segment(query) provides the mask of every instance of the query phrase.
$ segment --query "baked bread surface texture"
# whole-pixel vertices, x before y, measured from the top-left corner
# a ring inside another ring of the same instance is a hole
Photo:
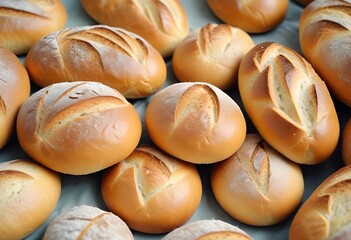
[[[281,44],[269,42],[264,42],[254,47],[243,59],[240,66],[238,83],[240,95],[246,110],[250,118],[260,134],[270,145],[292,161],[304,164],[316,164],[325,161],[334,151],[338,142],[340,130],[339,122],[332,98],[325,84],[306,60],[293,50]]]

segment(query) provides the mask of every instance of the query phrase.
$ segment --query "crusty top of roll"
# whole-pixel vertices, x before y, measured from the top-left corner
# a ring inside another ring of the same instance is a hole
[[[238,86],[243,103],[250,118],[262,137],[273,147],[288,158],[298,163],[311,164],[319,163],[327,159],[332,153],[337,145],[340,129],[337,115],[332,98],[325,84],[315,72],[309,63],[293,50],[277,43],[265,42],[254,47],[243,59],[240,66]]]
[[[86,0],[81,0],[82,5],[88,14],[99,23],[126,29],[143,37],[160,52],[163,57],[169,57],[173,52],[176,45],[189,33],[188,18],[180,0],[160,0],[152,1],[138,0],[116,1],[106,1],[100,0],[96,1]]]
[[[80,205],[67,210],[59,215],[51,221],[46,230],[44,235],[43,240],[56,240],[60,239],[65,240],[84,239],[88,239],[133,240],[134,238],[128,226],[117,216],[110,212],[107,212],[96,207],[85,205]]]
[[[95,25],[93,26],[88,26],[69,28],[47,35],[35,44],[28,54],[25,61],[25,65],[32,81],[40,86],[47,86],[54,83],[69,81],[97,81],[116,89],[127,98],[139,98],[148,96],[157,91],[163,84],[166,78],[166,65],[164,60],[160,54],[143,38],[133,33],[120,28],[116,28],[103,25]]]
[[[30,81],[26,70],[19,59],[13,53],[6,49],[0,46],[0,130],[0,149],[7,143],[14,129],[17,114],[21,106],[25,100],[29,97],[30,93]]]
[[[351,1],[333,0],[321,0],[314,1],[305,8],[301,14],[299,28],[299,39],[301,49],[306,59],[310,62],[317,72],[326,83],[332,94],[340,101],[351,107],[351,53],[350,55],[351,47]]]
[[[335,240],[350,239],[351,235],[351,214],[350,210],[351,200],[351,166],[346,166],[341,168],[324,180],[314,191],[301,207],[295,216],[291,224],[289,238],[291,240],[297,240],[304,239],[308,240],[327,239]]]
[[[32,46],[37,41],[44,36],[64,27],[67,18],[67,14],[64,6],[60,0],[41,1],[35,0],[18,0],[14,1],[8,0],[4,0],[0,2],[0,44],[16,54],[22,54],[27,52]]]

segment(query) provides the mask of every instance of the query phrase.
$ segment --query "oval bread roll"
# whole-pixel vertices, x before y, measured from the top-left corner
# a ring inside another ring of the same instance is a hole
[[[275,43],[266,42],[257,45],[244,57],[240,65],[238,82],[239,90],[244,106],[251,120],[262,137],[274,148],[291,160],[303,164],[316,164],[324,161],[333,153],[338,141],[340,130],[338,117],[330,94],[325,84],[307,61],[294,51],[286,46]]]
[[[40,163],[58,172],[77,175],[93,173],[110,166],[122,160],[132,152],[139,142],[141,135],[141,121],[134,107],[116,90],[97,82],[63,82],[43,88],[30,96],[22,106],[19,112],[17,122],[17,132],[19,143],[29,156]]]
[[[140,98],[148,96],[157,91],[163,84],[166,78],[166,67],[165,62],[161,55],[147,42],[139,36],[120,28],[114,28],[102,25],[76,27],[55,32],[43,38],[35,44],[28,54],[25,61],[25,66],[32,81],[39,86],[44,87],[55,83],[69,81],[95,81],[100,82],[117,90],[128,98]]]
[[[351,166],[346,166],[341,168],[331,175],[320,184],[303,204],[295,216],[290,227],[289,240],[298,240],[302,239],[307,240],[311,240],[328,239],[332,240],[351,239],[351,214],[350,210],[351,196]]]
[[[255,45],[250,35],[238,28],[233,27],[227,24],[208,24],[191,33],[182,41],[178,44],[174,52],[172,60],[172,66],[175,74],[179,81],[186,82],[205,82],[210,83],[223,90],[236,86],[237,82],[237,76],[240,63],[243,56]]]
[[[345,165],[350,165],[351,163],[351,118],[349,118],[343,131],[341,142],[341,147],[342,159]]]
[[[44,235],[43,240],[65,240],[88,239],[121,240],[133,240],[134,238],[130,230],[123,220],[122,220],[117,216],[110,212],[107,212],[95,207],[85,205],[81,205],[72,208],[54,218],[50,223],[47,228]]]
[[[301,201],[304,190],[304,181],[300,165],[286,158],[271,147],[257,134],[248,134],[243,144],[237,152],[229,158],[214,165],[211,174],[211,184],[214,195],[218,202],[225,211],[234,218],[243,223],[256,226],[269,226],[281,222],[291,215]]]
[[[197,163],[214,163],[225,159],[234,153],[241,145],[245,139],[246,129],[246,123],[242,111],[233,99],[220,89],[210,84],[204,83],[196,83],[183,82],[173,84],[155,94],[151,99],[146,111],[145,118],[146,129],[152,141],[161,149],[171,155],[188,162]]]
[[[66,9],[60,0],[40,1],[22,0],[10,1],[0,1],[0,45],[1,45],[16,54],[22,54],[27,53],[32,46],[39,40],[46,35],[58,30],[64,27],[67,19]]]
[[[89,0],[81,0],[81,3],[86,12],[95,20],[99,23],[122,28],[135,33],[143,37],[153,46],[158,50],[163,57],[169,57],[173,52],[177,44],[189,33],[188,18],[180,0],[158,0],[154,1],[136,0],[119,1],[111,0],[106,1],[102,0],[93,1]]]
[[[49,217],[58,202],[61,191],[61,182],[60,177],[57,173],[46,168],[30,160],[18,159],[0,163],[0,240],[23,239],[32,232],[41,226]]]
[[[240,0],[207,0],[208,5],[217,17],[226,23],[242,29],[243,30],[250,33],[261,33],[269,31],[274,28],[282,22],[287,12],[289,0],[252,0],[248,1]]]
[[[252,238],[245,232],[239,228],[226,222],[220,220],[216,220],[212,219],[213,220],[198,220],[184,225],[172,231],[162,238],[162,240],[180,240],[178,239],[187,240],[217,240],[215,239],[222,240],[252,240]]]
[[[102,196],[108,208],[123,219],[130,228],[145,233],[151,233],[155,234],[168,232],[185,223],[193,214],[200,203],[202,192],[202,183],[198,172],[194,165],[175,158],[161,151],[154,147],[145,145],[137,148],[125,159],[107,170],[104,174],[102,182]]]
[[[30,93],[30,81],[26,70],[17,56],[8,50],[0,46],[0,130],[0,149],[2,149],[9,140],[12,135],[14,131],[16,119],[19,110],[24,101],[29,97]]]
[[[350,10],[351,12],[351,2],[339,0],[321,0],[314,1],[305,8],[301,14],[299,29],[299,36],[300,46],[305,58],[309,61],[320,76],[326,83],[331,93],[339,100],[351,108],[351,67],[350,69],[351,59],[350,49],[351,43],[351,27],[349,23],[351,20]]]

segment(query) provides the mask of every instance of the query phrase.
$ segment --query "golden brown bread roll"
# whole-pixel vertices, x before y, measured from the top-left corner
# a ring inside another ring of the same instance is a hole
[[[58,30],[64,27],[67,19],[66,9],[60,0],[40,0],[19,0],[13,1],[7,0],[0,2],[0,44],[11,51],[16,54],[22,54],[27,53],[32,46],[40,39],[46,35]]]
[[[55,172],[48,169],[30,160],[19,159],[0,163],[0,240],[23,239],[32,232],[43,224],[49,217],[58,202],[61,190],[61,181],[59,175]]]
[[[262,137],[274,148],[293,161],[304,164],[317,164],[327,159],[333,152],[337,144],[340,131],[338,118],[333,101],[325,84],[306,60],[293,50],[283,45],[276,43],[265,42],[257,45],[243,58],[240,66],[238,83],[240,95],[246,110],[250,118]]]
[[[350,165],[351,163],[351,118],[349,118],[343,131],[341,142],[341,147],[342,159],[345,165]]]
[[[19,59],[13,53],[6,49],[0,46],[0,130],[0,150],[8,142],[15,127],[16,118],[19,110],[24,101],[29,97],[30,93],[30,81],[26,70]]]
[[[160,52],[163,57],[169,57],[173,52],[177,44],[189,33],[188,18],[180,0],[158,0],[154,1],[136,0],[119,1],[113,0],[99,0],[95,1],[87,0],[81,0],[80,2],[87,13],[95,20],[99,23],[122,28],[135,33],[143,37]]]
[[[243,223],[256,226],[269,226],[281,222],[291,215],[301,201],[304,191],[304,181],[300,165],[286,158],[271,147],[257,134],[248,134],[243,144],[237,152],[229,158],[214,165],[211,174],[211,185],[214,195],[218,202],[225,211],[234,218]]]
[[[166,78],[166,67],[165,62],[161,55],[147,42],[141,37],[123,29],[110,27],[102,25],[76,27],[55,32],[43,38],[35,44],[28,54],[25,61],[25,66],[32,81],[42,87],[58,82],[73,81],[97,81],[116,89],[127,98],[140,98],[148,96],[157,91],[163,84]]]
[[[172,66],[175,74],[179,81],[186,82],[205,82],[210,83],[223,90],[229,89],[231,87],[236,86],[238,70],[240,62],[243,56],[255,45],[250,35],[238,28],[233,27],[227,24],[208,24],[191,33],[182,41],[177,45],[172,58]]]
[[[261,33],[269,31],[273,29],[282,22],[286,14],[288,7],[289,0],[249,0],[251,1],[243,0],[206,0],[209,6],[216,16],[226,23],[242,29],[247,32],[252,33]]]
[[[124,160],[105,171],[102,181],[102,195],[108,209],[123,219],[130,228],[145,233],[164,233],[170,231],[186,222],[193,214],[199,205],[202,194],[202,183],[198,172],[193,164],[184,162],[169,155],[152,146],[139,146]]]
[[[351,238],[351,230],[350,226],[351,220],[350,208],[351,198],[351,166],[346,166],[341,168],[331,175],[320,184],[303,204],[295,216],[290,227],[289,240],[298,240],[302,239],[307,240],[318,240],[322,239],[335,240],[345,240]]]
[[[252,238],[244,231],[238,227],[223,221],[219,220],[211,219],[213,220],[198,220],[184,225],[172,231],[162,238],[162,240],[180,240],[178,239],[187,240],[247,240],[252,240]]]
[[[161,149],[171,155],[188,162],[197,163],[214,163],[225,159],[231,155],[240,147],[244,140],[246,132],[246,123],[242,111],[233,99],[220,89],[208,83],[202,83],[183,82],[173,84],[156,93],[151,99],[147,107],[145,117],[145,122],[147,131],[152,141]]]
[[[133,240],[134,238],[131,231],[122,219],[110,212],[105,211],[95,207],[85,205],[81,205],[69,209],[59,215],[52,220],[48,226],[43,237],[43,240],[70,240],[83,239],[126,240]]]
[[[96,172],[112,165],[122,160],[132,152],[139,142],[141,135],[141,121],[134,107],[116,90],[97,82],[63,82],[43,88],[29,97],[20,109],[17,120],[17,132],[19,143],[29,156],[40,163],[52,169],[62,173],[78,175]]]
[[[313,2],[306,7],[301,14],[299,29],[299,40],[301,49],[304,56],[312,65],[316,71],[326,83],[331,93],[339,100],[351,108],[351,67],[350,69],[351,59],[350,49],[351,41],[351,27],[349,23],[351,20],[350,10],[351,12],[351,2],[339,0],[321,0]]]

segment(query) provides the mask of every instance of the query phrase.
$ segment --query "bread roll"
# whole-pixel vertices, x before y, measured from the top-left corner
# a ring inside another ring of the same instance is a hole
[[[351,28],[349,24],[351,17],[350,13],[351,9],[351,2],[339,0],[321,0],[314,1],[305,8],[301,14],[299,29],[299,39],[302,52],[305,58],[309,61],[320,76],[326,83],[330,91],[338,100],[351,107],[351,67],[350,69],[351,59],[350,51],[351,45]]]
[[[110,212],[107,212],[96,207],[81,205],[72,208],[54,218],[50,223],[47,228],[44,235],[43,240],[65,240],[88,239],[133,240],[134,238],[130,230],[123,220],[122,220],[117,216]]]
[[[237,220],[246,224],[257,226],[267,226],[279,223],[291,215],[301,201],[304,190],[304,181],[300,165],[286,158],[271,147],[257,134],[248,134],[241,148],[233,155],[229,158],[214,165],[211,174],[211,184],[214,195],[221,207],[230,215]]]
[[[350,212],[351,192],[351,166],[346,166],[341,168],[331,175],[321,183],[304,203],[295,216],[291,224],[289,236],[289,240],[298,240],[302,239],[307,240],[316,240],[325,239],[334,240],[351,239],[351,216]]]
[[[35,44],[26,57],[25,64],[31,80],[39,86],[44,87],[57,82],[74,81],[97,81],[116,89],[127,98],[140,98],[148,96],[157,91],[163,84],[166,78],[166,67],[165,62],[161,55],[147,42],[143,38],[123,29],[109,27],[102,25],[97,25],[93,26],[76,27],[55,32],[43,38]]]
[[[197,163],[214,163],[225,159],[234,153],[241,145],[245,139],[246,129],[246,123],[242,111],[233,99],[220,89],[210,84],[204,83],[196,83],[183,82],[173,84],[156,93],[151,99],[145,114],[145,122],[147,131],[152,141],[161,149],[171,155],[188,162]]]
[[[174,52],[172,60],[172,66],[175,74],[179,81],[186,82],[204,82],[211,83],[224,91],[236,85],[239,65],[243,56],[255,45],[250,35],[238,28],[233,27],[227,24],[208,24],[191,33],[182,41],[178,44]]]
[[[301,5],[305,7],[306,6],[315,0],[296,0],[294,1]]]
[[[303,164],[316,164],[324,161],[333,153],[338,141],[340,130],[338,118],[333,101],[325,84],[306,60],[293,50],[283,45],[276,43],[265,42],[257,45],[243,58],[240,66],[238,83],[240,95],[247,113],[260,134],[270,145],[291,160]]]
[[[60,0],[44,0],[46,1],[18,0],[14,1],[6,0],[0,2],[0,45],[1,45],[16,54],[22,54],[27,53],[32,46],[40,39],[44,36],[60,29],[64,27],[67,19],[66,9]]]
[[[200,177],[198,172],[193,164],[187,163],[173,157],[151,146],[141,146],[132,151],[134,152],[125,159],[107,170],[104,174],[102,181],[102,195],[107,207],[114,213],[122,218],[130,228],[145,233],[151,233],[155,234],[168,232],[185,223],[193,214],[199,205],[202,194],[202,186]]]
[[[2,149],[9,140],[12,135],[15,125],[17,114],[21,106],[25,100],[29,97],[30,93],[30,81],[26,70],[19,59],[13,53],[6,49],[0,46],[0,130],[0,149]]]
[[[116,90],[97,82],[63,82],[43,88],[30,96],[22,106],[19,112],[17,122],[17,132],[19,143],[29,156],[40,163],[58,172],[75,175],[88,174],[104,169],[122,160],[132,152],[139,142],[141,135],[141,121],[134,107]]]
[[[341,145],[342,159],[345,165],[350,165],[351,163],[351,118],[349,118],[343,131],[341,142]]]
[[[136,0],[119,1],[113,0],[99,0],[95,1],[87,0],[81,0],[80,2],[87,13],[95,20],[99,23],[122,28],[135,33],[143,37],[160,52],[163,57],[169,57],[173,52],[177,44],[189,33],[188,18],[180,0],[158,0],[154,1]]]
[[[23,239],[28,235],[39,227],[47,220],[57,204],[61,190],[61,181],[59,175],[55,172],[48,169],[30,160],[20,159],[0,163],[0,240]]]
[[[180,240],[178,239],[186,240],[216,240],[214,239],[223,240],[252,240],[252,238],[245,232],[239,228],[226,222],[220,220],[216,220],[212,219],[213,220],[198,220],[184,225],[174,230],[161,239],[164,240]]]
[[[240,0],[207,0],[208,5],[216,16],[224,22],[226,23],[242,29],[247,32],[252,33],[261,33],[269,31],[273,29],[283,21],[287,12],[289,0],[252,0],[248,1]]]

